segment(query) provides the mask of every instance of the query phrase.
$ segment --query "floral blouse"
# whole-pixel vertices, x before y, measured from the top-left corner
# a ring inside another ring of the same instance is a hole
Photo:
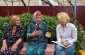
[[[6,28],[2,37],[2,40],[6,39],[7,45],[8,49],[9,48],[14,44],[15,44],[18,39],[21,38],[22,40],[20,44],[19,44],[17,49],[20,50],[23,46],[24,33],[24,31],[22,25],[18,26],[16,31],[13,36],[12,33],[13,25],[11,24],[9,24]]]

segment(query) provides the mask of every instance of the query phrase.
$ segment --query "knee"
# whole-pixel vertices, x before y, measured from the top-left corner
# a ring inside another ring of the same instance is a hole
[[[57,44],[55,48],[57,49],[55,50],[62,50],[64,48],[62,46],[58,45]]]
[[[44,50],[39,50],[37,51],[38,55],[45,55]]]

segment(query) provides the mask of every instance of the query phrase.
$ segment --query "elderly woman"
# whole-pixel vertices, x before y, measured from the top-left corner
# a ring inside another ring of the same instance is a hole
[[[56,55],[74,55],[75,51],[75,44],[74,44],[77,40],[77,29],[74,24],[73,24],[69,22],[70,20],[70,18],[68,14],[64,12],[61,12],[57,14],[59,24],[56,29],[57,39],[58,43],[57,41],[56,50]]]
[[[20,50],[21,50],[23,46],[23,42],[24,34],[23,28],[20,22],[20,17],[16,15],[14,15],[11,19],[11,20],[10,24],[6,27],[4,34],[2,38],[2,42],[1,55],[20,55],[18,54]]]
[[[47,42],[46,41],[46,36],[49,37],[51,36],[51,33],[47,32],[47,28],[44,22],[42,22],[41,15],[42,15],[40,11],[36,11],[33,16],[33,22],[31,22],[28,28],[27,32],[28,42],[28,46],[26,51],[26,55],[45,55],[44,50],[45,52]]]

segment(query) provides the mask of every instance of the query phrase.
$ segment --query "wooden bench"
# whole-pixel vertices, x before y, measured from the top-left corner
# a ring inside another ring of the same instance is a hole
[[[55,48],[55,44],[47,44],[47,47],[45,51],[45,55],[54,55]],[[28,43],[25,42],[23,47],[21,51],[20,50],[20,54],[25,55]]]

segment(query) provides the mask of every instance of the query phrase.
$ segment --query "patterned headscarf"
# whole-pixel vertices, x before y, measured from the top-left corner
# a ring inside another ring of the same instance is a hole
[[[37,22],[36,21],[36,17],[38,16],[41,16],[42,15],[40,11],[36,11],[33,16],[33,21]]]

